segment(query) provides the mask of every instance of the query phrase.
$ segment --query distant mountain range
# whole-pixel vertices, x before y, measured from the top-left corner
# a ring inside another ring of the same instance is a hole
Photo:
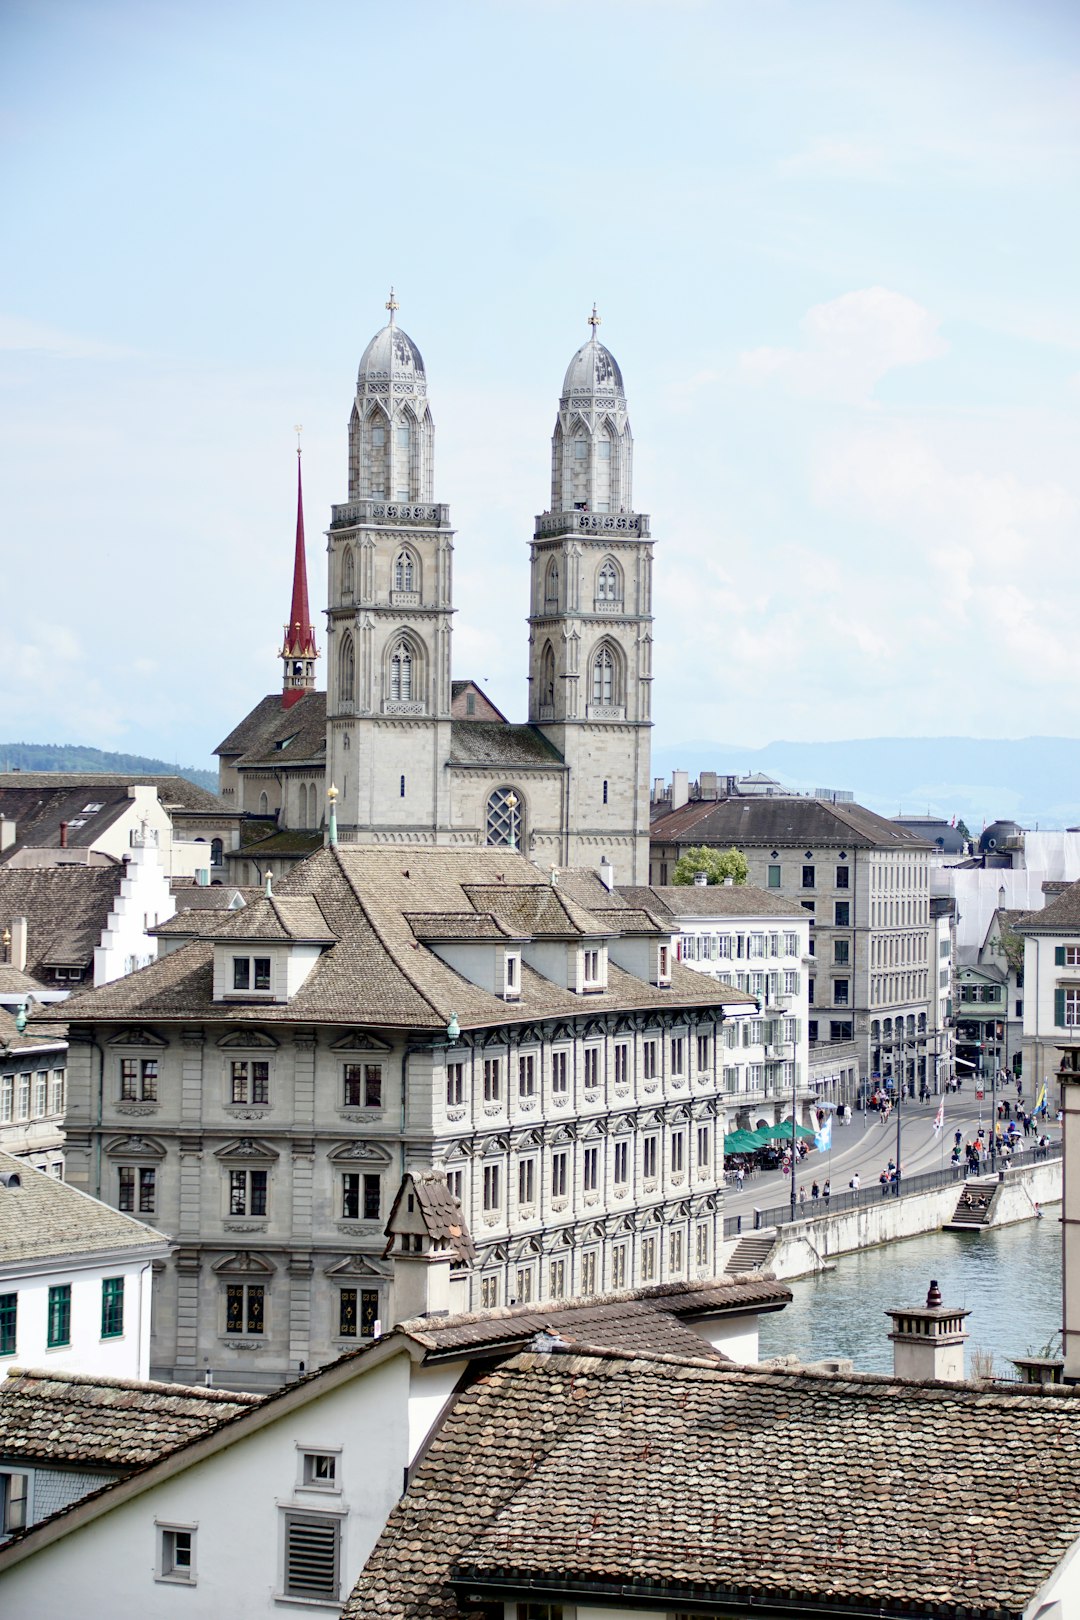
[[[1028,829],[1080,826],[1080,739],[1055,737],[1017,739],[927,738],[879,738],[813,743],[776,741],[759,748],[699,739],[669,746],[654,735],[652,774],[670,779],[672,769],[687,769],[694,780],[705,769],[725,775],[765,771],[798,793],[822,788],[850,790],[856,801],[885,816],[930,814],[963,819],[976,836],[984,823],[1009,818]]]
[[[148,775],[166,774],[179,775],[214,793],[218,790],[218,773],[136,755],[104,751],[80,745],[56,745],[13,743],[0,743],[0,771],[121,773],[126,774],[144,773]]]

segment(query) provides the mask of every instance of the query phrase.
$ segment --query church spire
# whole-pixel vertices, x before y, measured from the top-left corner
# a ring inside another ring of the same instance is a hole
[[[297,453],[298,488],[296,537],[291,605],[289,619],[284,628],[284,639],[281,655],[284,664],[283,707],[291,707],[305,692],[315,689],[314,661],[318,656],[308,597],[302,489],[301,452],[299,437],[301,429],[297,427],[298,440]]]

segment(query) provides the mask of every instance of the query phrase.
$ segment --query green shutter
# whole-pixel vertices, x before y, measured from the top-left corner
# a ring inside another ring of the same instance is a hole
[[[1055,1028],[1065,1028],[1065,991],[1057,988],[1054,993],[1054,1018]]]
[[[1056,946],[1054,954],[1055,965],[1060,966],[1065,966],[1065,946]]]

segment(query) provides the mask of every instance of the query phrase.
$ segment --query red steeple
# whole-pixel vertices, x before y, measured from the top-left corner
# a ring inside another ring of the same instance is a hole
[[[300,452],[298,445],[298,482],[297,517],[292,594],[289,622],[284,626],[284,640],[281,655],[284,662],[283,707],[290,707],[307,691],[315,689],[314,661],[318,656],[308,598]]]

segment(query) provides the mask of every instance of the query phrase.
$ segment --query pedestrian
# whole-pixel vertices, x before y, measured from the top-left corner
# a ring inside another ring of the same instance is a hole
[[[804,1207],[806,1202],[807,1194],[805,1185],[800,1185],[798,1199],[800,1207]]]
[[[888,1170],[883,1169],[879,1177],[879,1182],[881,1189],[881,1193],[882,1197],[886,1196],[891,1177]]]
[[[957,1148],[961,1147],[962,1139],[962,1131],[958,1128],[954,1134],[954,1141]]]
[[[860,1189],[860,1177],[857,1171],[849,1181],[849,1188],[852,1192],[854,1196],[854,1201],[858,1203],[858,1197]]]
[[[745,1173],[741,1164],[736,1168],[736,1183],[737,1191],[742,1191],[744,1183]]]
[[[827,1207],[829,1203],[831,1194],[831,1180],[827,1178],[823,1183],[822,1195],[825,1206]]]
[[[811,1199],[816,1202],[820,1196],[820,1188],[816,1179],[812,1182],[811,1193]]]

